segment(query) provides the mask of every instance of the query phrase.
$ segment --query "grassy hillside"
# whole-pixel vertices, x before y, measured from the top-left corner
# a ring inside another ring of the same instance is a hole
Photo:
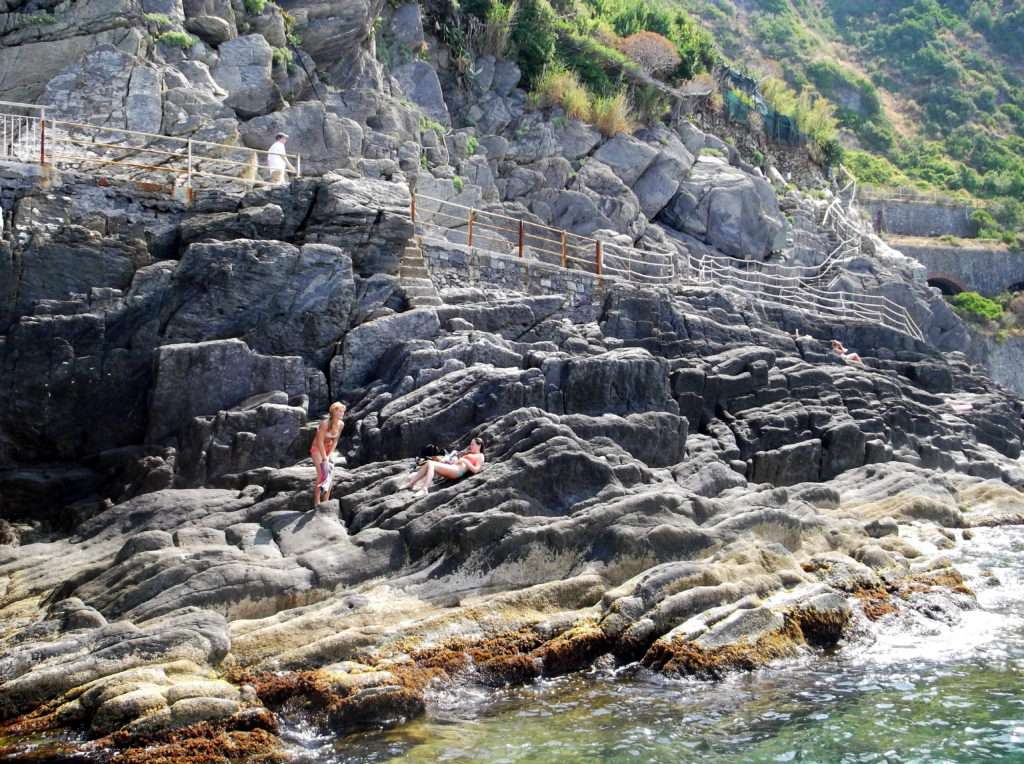
[[[754,76],[776,75],[796,90],[814,90],[834,103],[845,134],[846,162],[864,182],[888,185],[916,184],[974,196],[992,202],[979,216],[983,235],[998,236],[1016,244],[1024,225],[1024,0],[893,0],[882,3],[871,0],[675,0],[710,31],[727,59],[742,63]]]

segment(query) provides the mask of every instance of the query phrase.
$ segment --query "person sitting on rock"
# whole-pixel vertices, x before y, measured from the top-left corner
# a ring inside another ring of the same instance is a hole
[[[411,489],[420,494],[427,494],[430,485],[436,475],[452,480],[458,480],[469,474],[477,474],[483,469],[485,462],[482,439],[477,437],[472,439],[467,449],[454,455],[453,459],[449,461],[439,452],[423,459],[416,472],[402,486],[402,490]]]
[[[333,455],[344,427],[343,418],[346,411],[345,403],[335,402],[330,405],[328,417],[323,420],[318,427],[311,446],[310,454],[317,471],[313,486],[314,506],[318,505],[321,501],[329,501],[333,480]]]
[[[831,341],[832,351],[846,361],[863,365],[863,362],[860,356],[855,352],[849,352],[839,340],[834,339]]]

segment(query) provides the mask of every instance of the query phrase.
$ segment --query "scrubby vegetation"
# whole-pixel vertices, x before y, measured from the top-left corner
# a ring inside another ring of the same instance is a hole
[[[1003,308],[1000,303],[982,296],[978,292],[969,291],[956,294],[950,302],[962,313],[976,320],[987,321],[993,321],[999,319],[1003,314]]]
[[[156,39],[157,43],[162,43],[170,46],[177,47],[187,50],[197,43],[197,39],[190,34],[182,31],[175,30],[162,33]]]
[[[517,60],[536,106],[560,106],[568,118],[589,120],[607,134],[628,130],[638,116],[654,122],[669,108],[663,96],[645,78],[653,77],[672,83],[710,70],[718,57],[712,37],[684,11],[670,3],[639,0],[556,0],[554,5],[547,0],[464,0],[450,19],[441,25],[443,37],[456,55],[506,54]]]
[[[727,0],[680,0],[682,5],[705,24],[729,59],[751,64],[752,72],[775,72],[795,91],[811,87],[834,104],[838,124],[860,145],[843,158],[862,182],[890,185],[912,185],[991,201],[983,233],[1020,246],[1024,218],[1019,204],[1024,200],[1024,7],[1021,0],[896,0],[879,4],[860,0],[758,0],[740,5]]]

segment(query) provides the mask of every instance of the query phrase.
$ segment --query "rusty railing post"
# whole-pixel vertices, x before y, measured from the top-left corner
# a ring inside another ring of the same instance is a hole
[[[475,210],[470,209],[468,216],[468,223],[467,246],[472,248],[473,242],[473,228],[475,217]]]
[[[518,241],[519,257],[522,258],[524,257],[524,221],[520,218],[518,228]]]
[[[599,240],[595,240],[595,271],[596,275],[601,276],[602,274],[602,242]]]
[[[567,235],[565,230],[562,230],[561,235],[561,261],[563,269],[568,269],[567,258]]]
[[[415,228],[416,220],[416,196],[415,192],[411,192],[410,215],[412,223]]]

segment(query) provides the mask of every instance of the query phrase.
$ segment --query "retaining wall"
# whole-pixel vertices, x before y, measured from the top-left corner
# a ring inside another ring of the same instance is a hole
[[[898,201],[890,200],[862,200],[857,202],[878,233],[884,235],[919,236],[940,236],[947,235],[965,238],[976,237],[977,227],[970,219],[973,208],[961,205],[948,205],[931,202]]]
[[[916,238],[910,239],[891,237],[886,242],[904,254],[917,260],[925,266],[929,278],[945,278],[965,290],[978,292],[987,296],[994,295],[1024,281],[1024,253],[1011,251],[1003,245],[972,242],[955,245],[937,240],[931,241]]]
[[[598,315],[606,291],[615,281],[578,269],[566,269],[527,257],[521,258],[467,247],[438,239],[422,238],[421,248],[431,278],[438,289],[474,286],[519,292],[534,295],[565,295],[567,307],[578,309],[581,315]]]

